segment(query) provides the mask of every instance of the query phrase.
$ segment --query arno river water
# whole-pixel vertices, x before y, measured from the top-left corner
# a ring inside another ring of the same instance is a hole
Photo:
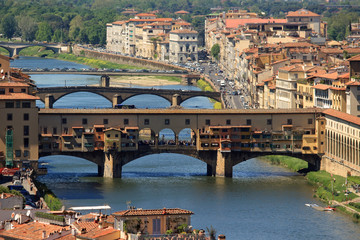
[[[322,212],[306,207],[304,203],[321,203],[314,199],[312,187],[307,184],[304,178],[283,168],[271,165],[258,159],[254,159],[241,163],[234,167],[234,177],[230,179],[206,177],[206,164],[196,159],[181,155],[171,154],[160,154],[147,156],[136,160],[123,167],[123,179],[108,179],[97,177],[97,166],[85,160],[64,156],[54,156],[41,158],[39,162],[48,163],[48,175],[38,178],[43,182],[62,200],[66,206],[85,206],[109,204],[112,208],[112,212],[127,209],[127,202],[131,201],[131,205],[144,209],[155,208],[183,208],[193,211],[192,222],[193,227],[197,229],[205,229],[211,225],[216,229],[218,234],[223,233],[229,240],[246,239],[287,239],[360,239],[360,225],[356,224],[348,217],[336,212]],[[53,75],[32,75],[39,87],[65,85],[65,79],[67,85],[86,85],[97,84],[99,77],[89,76]],[[87,93],[80,93],[66,96],[54,105],[58,108],[63,107],[110,107],[110,103],[100,97]],[[50,68],[82,68],[82,65],[54,60],[31,58],[22,58],[11,63],[13,67]],[[146,95],[145,96],[129,99],[127,104],[134,104],[139,108],[166,107],[170,105],[160,98]],[[211,108],[212,104],[206,98],[197,98],[185,103],[183,107],[192,108]],[[177,88],[185,89],[185,86],[166,86]]]

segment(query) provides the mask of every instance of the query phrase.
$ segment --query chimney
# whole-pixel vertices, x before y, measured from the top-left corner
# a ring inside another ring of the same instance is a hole
[[[4,193],[1,194],[1,199],[4,199]]]
[[[45,239],[46,237],[46,231],[43,231],[42,234],[42,239]]]

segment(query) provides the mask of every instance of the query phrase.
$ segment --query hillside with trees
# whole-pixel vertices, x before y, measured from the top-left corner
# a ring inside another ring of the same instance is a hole
[[[234,0],[120,0],[0,0],[0,26],[2,37],[8,39],[19,37],[24,41],[68,42],[97,44],[104,45],[106,41],[106,23],[130,18],[122,13],[126,9],[134,9],[139,12],[159,11],[158,17],[180,17],[173,13],[180,10],[185,10],[191,13],[181,17],[185,20],[192,23],[195,28],[200,34],[200,39],[204,32],[204,23],[205,15],[211,13],[211,8],[220,7],[225,11],[232,7],[239,7],[257,13],[261,16],[279,18],[285,16],[288,11],[293,11],[304,7],[311,11],[324,15],[324,20],[328,21],[329,38],[338,40],[342,40],[349,32],[349,22],[358,20],[360,16],[360,0],[341,2],[348,7],[338,7],[327,8],[325,2],[307,0],[303,1],[281,1],[247,0],[242,1]]]

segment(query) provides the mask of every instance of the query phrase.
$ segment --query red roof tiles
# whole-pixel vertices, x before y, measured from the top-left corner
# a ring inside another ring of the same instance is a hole
[[[300,9],[298,10],[293,12],[289,12],[286,17],[318,17],[321,16],[317,14],[308,10],[304,9]]]
[[[24,93],[9,93],[11,94],[1,95],[0,96],[0,100],[39,100],[40,98],[35,96]]]
[[[288,21],[285,19],[267,19],[254,18],[250,19],[227,19],[225,20],[226,28],[236,28],[240,26],[243,26],[247,24],[256,24],[275,23],[285,23]]]
[[[332,109],[327,109],[323,111],[323,114],[332,116],[349,122],[353,123],[357,125],[360,125],[360,118],[353,115],[352,115],[342,112]]]
[[[312,86],[312,88],[322,90],[327,90],[332,87],[329,85],[322,84],[318,84],[314,86]]]

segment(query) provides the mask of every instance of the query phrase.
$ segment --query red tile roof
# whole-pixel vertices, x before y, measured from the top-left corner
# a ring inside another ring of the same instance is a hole
[[[318,84],[314,86],[312,86],[312,88],[322,90],[327,90],[332,87],[329,85],[322,84]]]
[[[175,12],[175,14],[188,14],[190,13],[184,10],[180,10],[180,11]]]
[[[48,224],[45,224],[37,222],[32,222],[25,224],[17,225],[13,226],[16,228],[9,230],[0,232],[0,236],[15,239],[31,240],[38,239],[43,239],[42,237],[43,231],[45,231],[48,237],[50,233],[57,232],[55,231],[60,231],[69,230],[69,227],[60,226]]]
[[[357,125],[360,125],[360,118],[353,115],[352,115],[342,112],[332,109],[327,109],[323,111],[323,114],[332,116],[349,122],[353,123]]]
[[[347,84],[345,85],[352,86],[360,86],[360,82],[358,81],[350,81],[344,84]]]
[[[40,98],[35,96],[24,93],[9,93],[11,94],[1,95],[0,96],[0,100],[39,100]]]
[[[250,19],[227,19],[225,20],[226,28],[236,28],[240,26],[243,26],[247,24],[251,24],[274,23],[285,23],[288,21],[285,19],[264,19],[256,18],[252,18]]]
[[[135,16],[140,17],[156,17],[156,15],[155,14],[143,13],[138,13],[140,14],[136,14]]]
[[[11,82],[5,81],[7,82],[0,82],[0,86],[7,87],[29,87],[29,85],[25,83],[21,82]]]
[[[351,61],[360,61],[360,54],[358,55],[357,55],[346,60]]]
[[[194,213],[192,212],[187,210],[176,208],[166,208],[162,209],[149,209],[145,210],[141,209],[133,209],[121,211],[113,213],[114,216],[119,216],[123,217],[128,216],[145,216],[164,215],[189,215]]]
[[[190,33],[197,34],[198,32],[194,30],[184,29],[180,29],[176,30],[172,30],[170,33]]]
[[[308,10],[304,9],[300,9],[298,10],[293,12],[289,12],[286,17],[318,17],[321,16],[317,14]]]

